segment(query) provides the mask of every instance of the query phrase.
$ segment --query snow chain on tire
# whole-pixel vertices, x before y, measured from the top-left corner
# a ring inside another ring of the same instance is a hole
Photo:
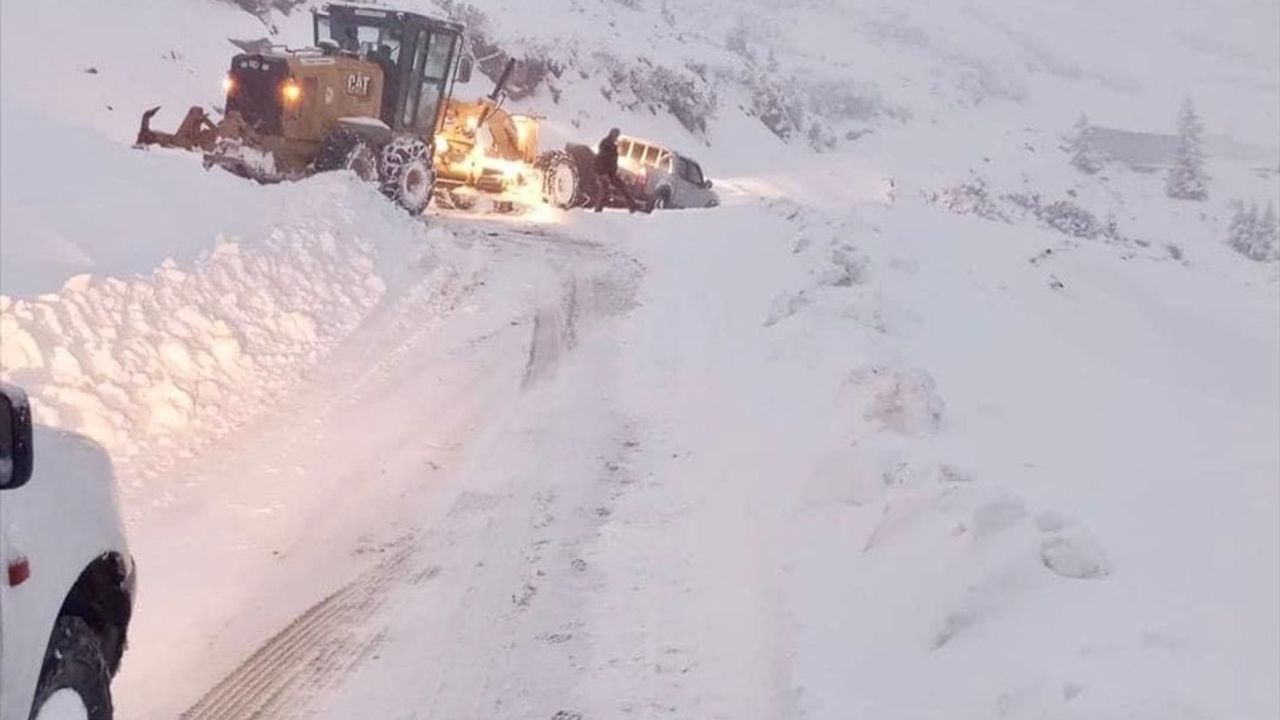
[[[577,162],[569,153],[561,151],[550,151],[539,156],[534,165],[542,174],[542,192],[544,200],[556,207],[565,210],[585,205],[588,199],[583,191],[582,173]]]
[[[587,146],[575,144],[568,144],[565,149],[565,153],[571,159],[577,168],[579,205],[584,206],[593,204],[598,193],[602,191],[600,180],[595,171],[595,152]]]
[[[380,188],[383,194],[395,201],[411,214],[416,216],[425,210],[430,201],[435,185],[436,175],[429,147],[422,139],[410,137],[400,137],[394,139],[383,148],[381,162],[382,179]]]

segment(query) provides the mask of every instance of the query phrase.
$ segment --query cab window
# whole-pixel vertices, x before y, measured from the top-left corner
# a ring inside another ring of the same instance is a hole
[[[453,34],[433,33],[427,50],[421,75],[421,89],[417,112],[416,126],[422,129],[436,129],[443,91],[448,73],[449,60],[452,55],[456,38]]]
[[[398,30],[393,28],[382,28],[370,25],[362,25],[349,28],[349,32],[354,29],[356,37],[356,41],[361,53],[378,61],[388,63],[393,66],[399,63],[401,48],[401,38]]]
[[[412,83],[405,100],[401,122],[406,127],[414,124],[419,88]],[[424,29],[418,32],[417,40],[415,44],[416,50],[412,66],[413,77],[417,77],[425,62],[428,34]]]
[[[403,124],[423,130],[434,131],[438,123],[443,93],[449,74],[449,66],[457,39],[456,34],[444,32],[429,33],[424,30],[419,32],[410,83],[411,87],[405,101]]]

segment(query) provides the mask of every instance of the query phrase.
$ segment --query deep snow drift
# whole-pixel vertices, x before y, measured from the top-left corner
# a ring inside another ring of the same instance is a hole
[[[1251,262],[1225,245],[1231,202],[1276,199],[1280,84],[1274,2],[1168,8],[1156,3],[920,3],[632,1],[405,3],[469,17],[488,41],[535,62],[514,105],[546,116],[546,144],[594,138],[612,125],[689,150],[716,180],[726,202],[718,211],[633,217],[545,211],[521,218],[405,217],[368,188],[340,175],[263,189],[202,168],[194,157],[128,148],[140,110],[160,102],[170,123],[191,103],[215,104],[231,38],[263,35],[264,24],[226,2],[5,4],[0,204],[0,374],[29,388],[40,420],[95,436],[116,456],[144,586],[132,648],[117,686],[123,718],[270,716],[580,718],[1270,718],[1280,710],[1280,302],[1276,264]],[[1074,170],[1060,146],[1081,111],[1102,126],[1143,133],[1170,132],[1183,97],[1196,99],[1211,140],[1208,202],[1166,199],[1162,176],[1112,161],[1096,176]],[[290,43],[305,41],[310,21],[302,10],[268,17]],[[50,57],[38,44],[56,34],[65,52]],[[488,92],[480,78],[460,94]]]

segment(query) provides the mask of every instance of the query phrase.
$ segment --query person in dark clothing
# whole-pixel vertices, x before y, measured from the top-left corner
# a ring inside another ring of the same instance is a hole
[[[617,128],[613,128],[599,144],[595,162],[595,167],[599,188],[596,199],[595,212],[602,212],[610,186],[615,187],[626,200],[630,212],[634,213],[638,208],[626,185],[618,175],[618,153],[617,142],[621,131]]]
[[[394,48],[387,44],[382,44],[369,53],[369,58],[379,65],[383,72],[381,112],[381,119],[389,126],[393,126],[395,122],[395,100],[398,89],[398,76],[396,63],[398,54],[398,45]]]

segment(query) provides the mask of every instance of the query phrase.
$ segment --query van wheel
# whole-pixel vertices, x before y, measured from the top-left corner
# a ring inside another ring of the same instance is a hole
[[[670,206],[670,191],[664,188],[658,192],[653,201],[653,209],[658,210],[667,210]]]
[[[73,717],[82,716],[88,720],[111,720],[113,712],[110,690],[110,674],[100,641],[90,626],[82,618],[66,616],[57,619],[46,651],[31,713],[32,720],[47,720],[54,717]]]

